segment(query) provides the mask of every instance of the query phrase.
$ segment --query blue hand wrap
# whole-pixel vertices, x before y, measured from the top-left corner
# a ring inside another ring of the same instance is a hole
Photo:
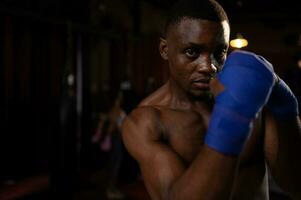
[[[241,151],[248,136],[252,126],[251,122],[266,103],[271,92],[274,81],[273,73],[271,65],[259,56],[249,52],[241,51],[235,51],[229,55],[222,70],[217,77],[226,89],[217,96],[215,104],[207,132],[205,139],[205,144],[217,151],[232,155],[238,155]]]
[[[283,80],[280,79],[279,81],[273,88],[271,95],[267,104],[267,106],[274,116],[278,119],[284,120],[288,120],[293,118],[299,115],[298,110],[298,102],[294,94],[293,93]]]
[[[242,149],[245,142],[247,136],[251,127],[251,119],[241,115],[233,109],[223,105],[220,105],[220,102],[229,101],[233,100],[231,96],[228,96],[228,93],[224,93],[216,99],[216,104],[213,111],[205,139],[205,143],[210,147],[220,152],[231,155],[237,155]]]

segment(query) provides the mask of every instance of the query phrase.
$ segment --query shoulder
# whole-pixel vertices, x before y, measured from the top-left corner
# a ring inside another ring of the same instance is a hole
[[[142,157],[145,152],[144,149],[151,147],[155,143],[159,141],[163,133],[163,127],[160,115],[160,110],[154,107],[150,106],[141,106],[132,111],[125,119],[122,125],[122,133],[123,141],[127,149],[130,153],[134,157],[139,160],[139,157]],[[141,146],[145,147],[142,150]]]
[[[126,133],[128,129],[135,128],[137,128],[145,130],[145,129],[155,131],[161,131],[157,129],[159,129],[162,123],[162,112],[163,112],[162,108],[168,108],[169,104],[169,93],[167,83],[160,88],[151,94],[140,102],[137,108],[132,111],[125,120],[123,126]]]
[[[152,106],[140,106],[132,111],[125,119],[122,125],[122,133],[125,135],[133,135],[141,137],[146,137],[150,135],[150,134],[155,135],[161,133],[162,129],[161,111],[157,108]]]
[[[155,107],[151,106],[139,106],[130,113],[125,119],[123,125],[123,127],[130,126],[128,125],[132,126],[141,127],[154,125],[160,121],[160,110]]]

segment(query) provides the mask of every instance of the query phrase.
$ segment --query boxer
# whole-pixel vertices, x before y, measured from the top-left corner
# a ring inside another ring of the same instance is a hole
[[[296,99],[285,83],[275,75],[272,64],[259,55],[251,52],[241,51],[234,51],[227,56],[230,31],[229,22],[226,14],[222,7],[214,0],[184,0],[178,2],[171,10],[167,23],[164,36],[160,39],[159,50],[162,58],[169,63],[170,78],[164,85],[141,102],[125,120],[122,126],[122,132],[123,140],[128,151],[138,162],[142,173],[144,182],[151,198],[155,200],[160,199],[202,200],[213,199],[269,200],[267,169],[269,167],[275,179],[281,188],[295,199],[301,199],[299,187],[301,178],[301,165],[300,161],[301,153],[300,122],[298,116]]]

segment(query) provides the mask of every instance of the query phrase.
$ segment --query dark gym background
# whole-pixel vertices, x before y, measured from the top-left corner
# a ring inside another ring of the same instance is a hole
[[[127,81],[131,82],[133,93],[133,104],[146,95],[149,80],[153,81],[155,87],[160,86],[168,77],[167,67],[161,59],[157,50],[158,38],[164,23],[166,12],[175,0],[0,0],[0,98],[1,107],[0,152],[0,199],[102,199],[102,192],[90,179],[106,159],[99,158],[100,164],[95,164],[94,152],[90,141],[95,127],[97,114],[105,104],[100,92],[104,90],[109,91],[117,91],[121,83]],[[224,7],[228,14],[232,27],[232,39],[240,32],[250,43],[245,49],[255,51],[271,60],[278,74],[282,75],[288,69],[294,66],[294,57],[301,49],[301,9],[294,1],[258,0],[218,0]],[[135,184],[137,175],[135,163],[129,164],[125,163],[123,170],[124,189],[131,199],[147,199],[143,186]]]

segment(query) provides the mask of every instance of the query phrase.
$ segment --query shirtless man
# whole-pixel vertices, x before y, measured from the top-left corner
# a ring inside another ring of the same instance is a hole
[[[267,170],[268,166],[278,184],[295,199],[301,199],[300,191],[301,169],[300,158],[301,154],[300,123],[298,116],[296,99],[284,82],[274,74],[272,65],[260,56],[249,52],[241,51],[232,52],[226,59],[230,32],[228,19],[222,7],[213,0],[182,0],[174,6],[166,26],[165,35],[160,41],[159,48],[162,58],[169,62],[170,78],[164,85],[141,102],[137,108],[125,119],[122,128],[124,142],[129,153],[138,161],[146,187],[152,199],[210,200],[214,199],[265,200],[269,199]]]

